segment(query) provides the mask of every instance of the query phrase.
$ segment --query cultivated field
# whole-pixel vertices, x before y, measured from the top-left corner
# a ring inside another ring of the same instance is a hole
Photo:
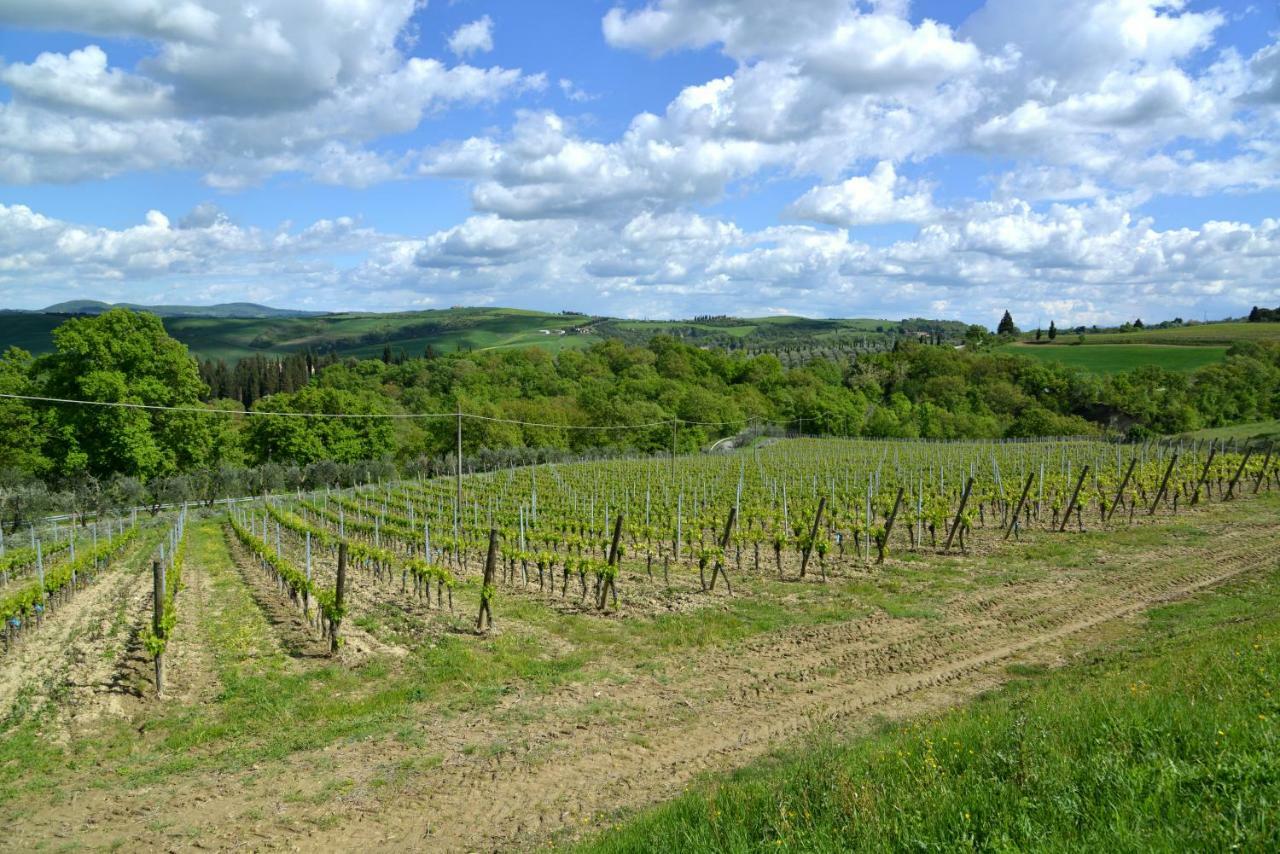
[[[1006,681],[1021,668],[1057,665],[1144,609],[1234,579],[1260,576],[1279,565],[1280,467],[1275,456],[1195,443],[1120,446],[1088,441],[930,443],[793,439],[734,454],[540,466],[477,475],[253,501],[228,513],[189,508],[185,528],[171,518],[115,523],[114,542],[101,535],[93,570],[0,654],[0,817],[22,848],[327,848],[475,850],[571,842],[701,779],[750,762],[825,724],[854,735],[875,723],[950,707]],[[161,632],[167,676],[165,696],[154,697],[151,562],[164,545],[173,620]],[[29,559],[14,560],[10,584],[30,584]],[[491,607],[492,625],[476,631],[482,602]],[[341,600],[335,594],[340,555],[347,578]]]
[[[1170,371],[1190,372],[1225,359],[1227,348],[1222,346],[1188,346],[1141,344],[1098,344],[1076,345],[1067,343],[1050,345],[1040,344],[1012,344],[1001,350],[1012,355],[1025,356],[1044,361],[1053,361],[1095,373],[1119,373],[1147,365],[1154,365]]]
[[[1215,322],[1163,329],[1144,329],[1125,332],[1090,334],[1085,336],[1085,344],[1153,344],[1203,346],[1228,346],[1236,342],[1280,339],[1280,323]],[[1062,332],[1061,336],[1070,337],[1071,333]]]

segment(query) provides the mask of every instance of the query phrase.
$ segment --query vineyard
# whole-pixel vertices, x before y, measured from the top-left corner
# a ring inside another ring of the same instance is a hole
[[[1184,511],[1205,500],[1228,500],[1273,485],[1278,462],[1269,450],[1222,450],[1214,443],[1121,445],[1092,441],[936,443],[794,440],[732,455],[663,458],[523,467],[459,478],[400,483],[240,505],[228,523],[239,540],[309,616],[309,601],[317,603],[318,628],[328,636],[342,618],[333,601],[340,545],[366,583],[435,608],[453,610],[454,589],[465,586],[488,602],[498,590],[555,601],[563,609],[594,613],[627,613],[696,605],[706,594],[734,595],[734,579],[820,580],[868,572],[891,556],[993,550],[999,542],[1036,530],[1060,532],[1128,525]]]
[[[731,768],[826,720],[854,727],[876,715],[903,715],[953,703],[1002,681],[1009,662],[1039,661],[1114,620],[1275,562],[1280,461],[1269,446],[1186,440],[1123,444],[1087,439],[947,442],[764,438],[756,446],[728,452],[559,463],[272,496],[9,533],[0,563],[0,608],[6,627],[0,658],[1,767],[19,768],[0,789],[0,814],[18,832],[39,839],[65,824],[87,845],[160,845],[194,837],[215,848],[234,843],[228,828],[243,826],[264,845],[334,846],[363,839],[359,818],[372,810],[383,824],[374,848],[423,843],[442,848],[523,846],[530,840],[575,835],[622,807],[652,802],[701,771]],[[106,788],[63,768],[68,742],[117,775]],[[96,819],[104,810],[123,818],[108,828]],[[69,799],[42,804],[52,785]]]

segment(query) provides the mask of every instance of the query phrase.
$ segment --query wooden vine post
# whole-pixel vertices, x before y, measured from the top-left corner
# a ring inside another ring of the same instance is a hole
[[[600,588],[599,597],[597,604],[598,609],[603,610],[611,593],[616,603],[616,588],[615,579],[619,564],[619,546],[622,532],[624,516],[620,512],[617,517],[612,536],[607,562],[610,571],[606,572]]]
[[[1210,453],[1208,458],[1196,483],[1195,489],[1192,497],[1190,503],[1193,506],[1197,504],[1200,496],[1200,491],[1209,472],[1210,467],[1217,453],[1217,447],[1210,447]]]
[[[345,540],[338,543],[338,558],[335,595],[335,610],[338,615],[342,615],[343,609],[347,563],[347,544]],[[339,647],[339,635],[341,616],[339,616],[331,622],[330,631],[330,655],[336,655]]]
[[[732,587],[725,563],[725,556],[736,520],[737,508],[731,506],[723,535],[720,542],[720,553],[717,555],[709,587],[713,590],[718,576],[723,574],[728,592],[732,596]]]
[[[823,513],[825,509],[826,497],[821,496],[818,507],[814,517],[808,541],[802,551],[802,559],[800,571],[800,578],[806,577],[807,566],[816,540],[819,527]]]
[[[461,403],[459,402],[457,407],[456,442],[456,488],[454,522],[454,536],[456,540],[460,535],[460,531],[463,495],[462,474],[462,416]]]
[[[491,528],[485,565],[483,574],[480,607],[476,627],[477,633],[492,628],[493,624],[491,601],[495,592],[495,576],[498,547],[497,543],[498,535],[496,528]]]
[[[156,637],[161,637],[163,633],[163,617],[165,605],[165,573],[161,560],[153,560],[153,587],[154,607],[152,631]],[[164,675],[163,652],[157,652],[155,656],[155,671],[156,691],[158,696],[163,695],[164,685]]]
[[[943,549],[944,552],[949,551],[953,540],[960,526],[962,517],[972,490],[974,483],[974,479],[970,476],[967,481],[961,497],[960,504]]]
[[[878,553],[877,564],[883,564],[891,532],[902,502],[904,491],[904,487],[899,487],[893,508],[886,522],[883,537],[883,542],[879,544]]]
[[[1267,468],[1270,462],[1274,446],[1274,443],[1269,443],[1262,467],[1260,471],[1253,490],[1254,494],[1258,493],[1261,485],[1266,478]]]
[[[1086,464],[1082,469],[1080,475],[1065,513],[1059,528],[1059,533],[1064,532],[1068,521],[1072,512],[1075,508],[1077,500],[1085,479],[1089,471],[1089,466]]]
[[[1131,478],[1132,473],[1137,463],[1136,455],[1131,461],[1124,477],[1108,510],[1105,521],[1109,521],[1120,501],[1127,485]]]
[[[1159,504],[1166,492],[1170,476],[1178,458],[1178,454],[1174,453],[1172,456],[1162,479],[1161,485],[1150,507],[1148,515],[1154,515]]]
[[[1253,452],[1252,446],[1246,448],[1246,451],[1240,464],[1235,474],[1229,483],[1228,489],[1224,500],[1231,500],[1234,496],[1234,490]]]
[[[1024,507],[1035,476],[1035,471],[1029,473],[1018,503],[1015,511],[1011,519],[1010,524],[1004,535],[1004,539],[1007,539],[1013,532],[1018,523],[1022,511]]]

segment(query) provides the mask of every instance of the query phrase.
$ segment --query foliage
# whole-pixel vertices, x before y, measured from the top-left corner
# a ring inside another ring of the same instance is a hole
[[[35,361],[31,370],[44,395],[58,398],[174,407],[197,406],[205,389],[185,347],[168,336],[157,316],[116,309],[95,317],[72,318],[53,331],[55,351]],[[199,413],[167,412],[113,407],[67,406],[56,409],[56,423],[47,441],[51,457],[62,472],[85,472],[98,476],[117,472],[147,478],[207,465],[210,421]]]

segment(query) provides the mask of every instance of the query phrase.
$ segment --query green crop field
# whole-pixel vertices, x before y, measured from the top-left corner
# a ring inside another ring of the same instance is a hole
[[[1118,344],[1162,344],[1200,346],[1210,345],[1227,346],[1241,341],[1280,340],[1280,323],[1261,323],[1231,322],[1227,323],[1208,323],[1161,329],[1148,329],[1111,333],[1086,334],[1084,340],[1085,345]],[[1075,333],[1060,331],[1059,339],[1075,340]]]
[[[1262,439],[1271,440],[1280,440],[1280,420],[1271,420],[1267,421],[1246,423],[1214,428],[1207,428],[1182,434],[1184,438],[1203,439],[1236,440]]]
[[[1047,361],[1053,361],[1096,373],[1116,373],[1147,365],[1154,365],[1173,371],[1188,372],[1222,360],[1228,348],[1222,346],[1176,346],[1161,344],[1089,344],[1083,345],[1061,344],[1012,344],[1001,348],[1001,352]]]

